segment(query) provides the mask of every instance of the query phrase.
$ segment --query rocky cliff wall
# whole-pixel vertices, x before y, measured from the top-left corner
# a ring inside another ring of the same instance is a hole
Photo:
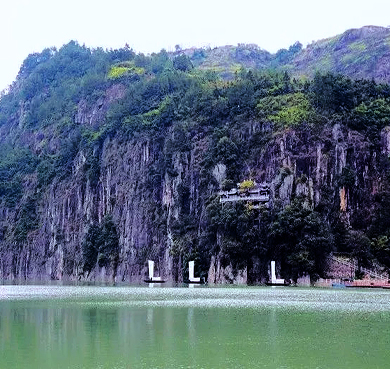
[[[12,236],[12,222],[17,213],[2,208],[1,218],[3,234],[1,253],[1,274],[3,278],[75,280],[79,279],[98,280],[141,281],[146,274],[146,259],[151,258],[156,261],[157,273],[169,280],[181,281],[185,268],[179,242],[175,236],[175,224],[180,221],[183,214],[192,218],[196,226],[191,232],[191,237],[199,237],[205,217],[207,199],[218,190],[217,184],[224,175],[224,164],[207,170],[201,164],[209,149],[212,141],[208,134],[193,135],[190,150],[176,151],[166,156],[167,142],[175,137],[172,129],[166,132],[164,139],[154,140],[145,135],[127,140],[116,138],[107,138],[102,146],[100,157],[100,172],[98,180],[94,185],[86,178],[84,168],[87,158],[85,152],[79,151],[73,163],[71,176],[61,181],[55,180],[37,201],[38,227],[29,232],[26,240],[18,244]],[[294,197],[304,194],[310,207],[318,207],[322,202],[331,201],[347,223],[359,222],[364,214],[363,204],[367,207],[381,184],[380,174],[377,169],[378,156],[388,153],[388,130],[383,130],[381,146],[377,150],[368,144],[363,136],[337,125],[315,132],[307,130],[288,130],[275,135],[263,148],[259,156],[251,157],[250,170],[258,183],[265,182],[271,184],[271,196],[270,207],[289,204]],[[106,214],[111,214],[118,230],[120,249],[118,268],[101,268],[97,266],[87,276],[83,271],[83,265],[81,245],[91,222],[101,223]],[[216,254],[210,255],[208,269],[210,282],[246,283],[247,279],[247,270],[233,270],[231,265],[223,265],[217,248]],[[201,171],[210,171],[210,184],[201,185]],[[253,122],[243,128],[243,140],[249,139],[247,129]],[[250,174],[245,168],[240,177],[244,179]],[[32,176],[30,186],[32,190],[37,187]],[[189,189],[183,201],[183,188]]]

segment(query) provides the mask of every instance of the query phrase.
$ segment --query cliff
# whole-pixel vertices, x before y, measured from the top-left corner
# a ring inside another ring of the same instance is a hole
[[[229,82],[216,74],[195,67],[185,53],[173,57],[164,52],[146,57],[126,48],[112,51],[90,50],[73,42],[58,50],[47,50],[27,58],[13,87],[0,101],[0,273],[3,279],[38,279],[122,281],[139,282],[145,277],[148,258],[155,261],[158,274],[167,279],[180,282],[186,277],[188,260],[195,260],[196,273],[211,283],[258,283],[268,280],[269,260],[276,260],[281,277],[294,280],[308,274],[314,279],[327,274],[327,257],[335,250],[357,259],[360,266],[380,265],[384,271],[390,266],[388,212],[390,93],[388,85],[331,74],[317,75],[310,81],[295,80],[285,72],[264,73],[255,69],[241,70]],[[250,201],[220,202],[219,193],[236,187],[241,182],[240,192],[250,185],[268,188],[269,201],[259,204]]]

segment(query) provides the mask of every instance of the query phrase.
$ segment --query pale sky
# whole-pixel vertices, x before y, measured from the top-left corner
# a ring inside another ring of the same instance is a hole
[[[287,48],[296,41],[300,41],[305,47],[310,42],[339,34],[350,28],[357,28],[366,25],[390,26],[390,0],[384,0],[275,0],[271,1],[255,0],[121,0],[0,0],[0,91],[14,80],[22,62],[31,52],[40,52],[46,47],[56,46],[58,48],[73,39],[90,47],[121,48],[127,43],[137,52],[150,53],[159,51],[163,48],[172,51],[177,43],[183,48],[194,46],[210,46],[235,45],[239,43],[254,43],[271,52],[275,52],[281,48]]]

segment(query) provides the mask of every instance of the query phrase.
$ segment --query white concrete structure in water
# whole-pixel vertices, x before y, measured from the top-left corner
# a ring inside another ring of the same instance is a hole
[[[275,267],[275,261],[271,261],[271,283],[275,285],[280,284],[280,285],[284,285],[285,284],[285,280],[283,279],[278,279],[276,278]]]
[[[195,283],[199,283],[200,281],[200,277],[194,277],[194,261],[189,261],[189,282]]]
[[[150,260],[148,260],[149,274],[149,280],[152,281],[161,281],[161,277],[156,277],[152,276],[154,275],[154,261]]]

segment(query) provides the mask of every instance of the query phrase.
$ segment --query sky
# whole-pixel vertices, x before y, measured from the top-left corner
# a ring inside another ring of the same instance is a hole
[[[244,43],[254,43],[271,52],[275,52],[281,48],[287,48],[298,40],[305,46],[313,41],[337,35],[348,29],[361,27],[365,25],[390,26],[390,0],[275,0],[271,1],[255,0],[134,0],[0,0],[0,91],[7,87],[15,78],[24,59],[31,53],[41,51],[45,48],[54,46],[58,48],[72,39],[89,47],[118,48],[123,47],[126,43],[137,52],[150,53],[159,51],[163,48],[167,50],[174,50],[175,45],[179,45],[183,48],[192,47],[211,47]]]

